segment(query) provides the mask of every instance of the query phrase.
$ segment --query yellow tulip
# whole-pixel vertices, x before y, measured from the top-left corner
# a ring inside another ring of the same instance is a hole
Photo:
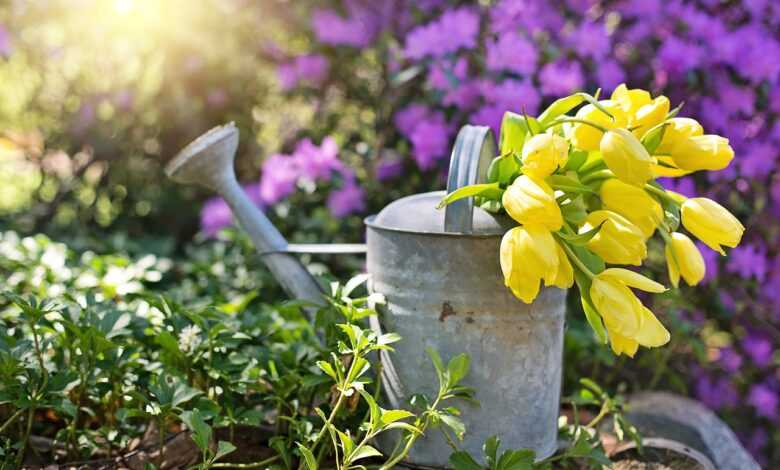
[[[611,347],[615,355],[625,354],[630,357],[633,358],[639,347],[639,343],[635,340],[621,335],[615,331],[608,330],[608,333]]]
[[[550,175],[558,168],[565,166],[568,160],[569,143],[559,135],[544,133],[535,135],[523,146],[522,157],[523,166],[522,169],[523,173],[538,179],[542,179]]]
[[[681,274],[688,285],[693,286],[699,283],[703,278],[705,274],[705,264],[702,255],[690,238],[683,234],[678,232],[673,232],[671,237],[665,248],[665,254],[670,280],[674,287],[678,287]]]
[[[657,226],[663,218],[663,210],[660,204],[643,189],[623,182],[617,179],[609,179],[602,184],[600,191],[600,197],[605,208],[622,215],[638,227],[647,239],[654,233]]]
[[[624,82],[616,87],[611,96],[611,100],[617,102],[626,115],[634,115],[641,107],[651,103],[652,99],[650,94],[648,91],[640,89],[628,89]]]
[[[521,175],[515,179],[502,196],[502,202],[508,214],[515,220],[523,225],[533,225],[542,226],[551,231],[556,231],[560,229],[563,223],[563,218],[552,189],[542,180],[533,178],[527,175]]]
[[[655,155],[656,163],[652,165],[652,171],[655,178],[662,177],[679,177],[691,173],[691,171],[678,169],[671,156],[665,155]]]
[[[527,304],[531,303],[539,293],[541,280],[551,283],[555,281],[559,271],[559,261],[558,254],[560,249],[553,238],[551,232],[544,227],[532,225],[521,227],[516,227],[508,231],[502,239],[500,249],[500,262],[506,286],[510,288],[514,295]]]
[[[556,243],[558,259],[559,261],[556,275],[552,282],[545,281],[545,285],[552,285],[564,289],[569,288],[573,285],[574,279],[573,268],[568,258],[560,244]]]
[[[681,141],[691,137],[704,135],[703,128],[695,119],[680,117],[676,117],[667,121],[662,140],[656,150],[656,154],[664,154],[669,155],[674,147]]]
[[[660,293],[666,290],[664,286],[637,273],[626,269],[618,268],[609,268],[596,275],[593,279],[589,292],[594,305],[604,321],[605,325],[610,332],[615,332],[623,337],[630,338],[647,345],[657,345],[662,342],[664,338],[656,323],[657,318],[654,323],[650,318],[655,319],[654,315],[645,308],[629,287],[633,287],[649,292]]]
[[[649,180],[653,178],[652,170],[653,160],[645,148],[633,134],[625,129],[613,129],[606,132],[600,143],[601,156],[610,170],[620,179],[627,183],[638,185],[643,185]]]
[[[597,210],[587,215],[584,225],[580,228],[580,234],[601,225],[600,229],[596,235],[587,242],[587,247],[607,263],[614,264],[626,264],[639,266],[647,255],[647,251],[645,243],[645,236],[637,226],[619,214],[608,210]]]
[[[640,138],[649,130],[655,126],[663,122],[670,110],[670,102],[668,98],[664,96],[659,96],[651,102],[640,107],[635,114],[631,115],[629,119],[629,126],[633,129],[633,133]]]
[[[715,135],[700,135],[679,140],[672,148],[670,153],[676,166],[684,170],[692,171],[705,170],[717,171],[726,168],[730,163],[734,156],[734,152],[732,148],[729,144],[729,140],[721,136]]]
[[[593,105],[589,104],[583,107],[576,113],[575,118],[592,122],[605,128],[609,129],[619,127],[625,127],[627,124],[627,117],[617,102],[610,100],[598,101],[601,106],[612,114],[615,119],[613,120]],[[581,150],[590,151],[595,151],[599,150],[599,146],[603,135],[602,131],[589,125],[580,123],[573,123],[567,132],[567,136],[570,140],[573,146]]]
[[[685,228],[709,247],[725,256],[722,246],[735,247],[739,244],[745,229],[743,225],[726,209],[717,203],[707,198],[692,198],[687,200],[682,204],[681,213],[682,223]]]

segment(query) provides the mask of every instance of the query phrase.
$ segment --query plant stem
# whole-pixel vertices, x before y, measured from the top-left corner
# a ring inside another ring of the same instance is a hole
[[[609,411],[609,407],[607,402],[604,402],[599,412],[595,418],[588,423],[585,427],[591,428],[595,426],[607,415]]]
[[[422,425],[418,427],[420,432],[410,434],[406,443],[400,453],[383,464],[378,470],[389,470],[391,469],[406,456],[416,440],[425,432],[430,424],[430,418],[427,414]],[[443,390],[440,389],[437,398],[431,406],[430,409],[435,410],[442,398],[443,394]]]
[[[0,428],[0,434],[2,434],[11,423],[24,413],[24,409],[20,407]]]
[[[257,462],[243,464],[241,463],[215,463],[210,466],[213,468],[227,468],[246,469],[250,469],[263,467],[268,465],[280,459],[280,455],[275,455],[264,460]]]
[[[583,177],[581,181],[584,185],[594,181],[602,179],[608,179],[616,177],[613,172],[607,169],[601,170],[587,175]]]
[[[22,468],[24,457],[28,443],[34,417],[35,409],[34,403],[29,409],[28,417],[26,426],[25,431],[21,445],[17,455],[17,468]]]
[[[561,240],[560,244],[563,248],[570,260],[584,273],[591,279],[595,277],[594,273],[588,269],[588,267],[582,262],[565,242]]]
[[[575,123],[584,124],[592,127],[604,133],[608,132],[608,129],[602,126],[591,121],[577,118],[560,118],[562,119],[557,119],[546,126],[542,129],[543,131],[549,128],[554,127],[560,124],[567,123]]]
[[[679,205],[680,204],[676,199],[671,196],[664,190],[656,187],[649,184],[644,185],[645,190],[658,196],[675,205]]]

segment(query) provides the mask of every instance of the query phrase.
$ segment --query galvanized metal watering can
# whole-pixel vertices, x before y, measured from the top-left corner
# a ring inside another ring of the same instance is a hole
[[[480,455],[484,439],[497,434],[508,448],[531,448],[539,460],[555,453],[561,381],[565,291],[545,288],[531,306],[518,301],[504,286],[498,259],[500,239],[513,222],[475,207],[472,197],[458,201],[441,210],[435,208],[445,194],[444,190],[405,197],[390,204],[378,214],[367,218],[367,269],[371,279],[370,289],[384,295],[388,303],[382,310],[382,327],[403,337],[392,357],[382,355],[384,392],[393,407],[403,407],[409,393],[435,394],[436,376],[425,350],[430,346],[446,358],[465,352],[471,356],[471,371],[464,384],[475,388],[480,407],[464,404],[462,417],[467,430],[462,447],[474,455]],[[325,252],[362,251],[362,246],[334,247],[290,245],[260,210],[253,205],[236,181],[233,166],[239,131],[230,123],[207,132],[180,152],[165,169],[168,176],[179,182],[200,184],[220,193],[264,257],[266,265],[290,296],[323,304],[322,293],[316,281],[292,253],[303,251]],[[488,127],[466,126],[461,129],[452,152],[447,192],[483,180],[495,151],[493,137]],[[434,430],[417,442],[409,456],[409,463],[422,466],[445,467],[451,450],[441,435]],[[380,329],[379,321],[372,318],[372,328]]]

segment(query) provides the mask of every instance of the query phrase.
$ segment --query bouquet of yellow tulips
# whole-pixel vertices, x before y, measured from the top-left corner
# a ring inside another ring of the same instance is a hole
[[[539,293],[540,285],[570,288],[576,281],[587,320],[603,344],[609,341],[614,353],[633,357],[639,346],[658,347],[669,342],[669,332],[630,288],[656,293],[664,292],[666,287],[634,271],[609,265],[640,266],[647,255],[646,241],[657,232],[663,238],[670,283],[677,288],[681,276],[688,285],[696,285],[705,275],[704,259],[689,236],[679,231],[680,225],[713,250],[725,255],[723,247],[735,247],[740,242],[745,227],[721,205],[707,198],[688,198],[663,188],[654,178],[662,176],[676,177],[700,170],[719,170],[728,166],[734,155],[727,138],[705,134],[701,125],[692,118],[676,117],[681,107],[670,109],[670,100],[664,96],[653,98],[648,91],[628,88],[622,83],[606,101],[585,93],[576,93],[553,102],[538,118],[506,112],[500,130],[500,154],[491,162],[487,183],[464,187],[445,196],[442,206],[464,197],[475,197],[480,207],[493,212],[504,211],[519,224],[504,235],[500,249],[500,263],[506,286],[524,303],[531,303]]]

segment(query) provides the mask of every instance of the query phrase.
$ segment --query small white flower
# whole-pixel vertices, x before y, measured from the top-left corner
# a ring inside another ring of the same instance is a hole
[[[197,349],[202,342],[200,335],[202,331],[197,325],[189,325],[182,330],[179,339],[179,349],[187,355]]]

